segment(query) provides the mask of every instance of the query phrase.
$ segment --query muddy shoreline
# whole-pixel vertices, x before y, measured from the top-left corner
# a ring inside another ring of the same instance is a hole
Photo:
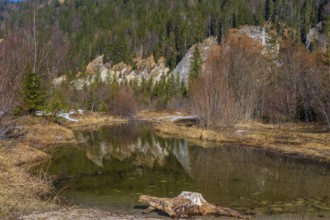
[[[8,216],[20,216],[21,219],[60,218],[71,213],[73,217],[81,219],[93,219],[88,213],[93,213],[101,219],[138,219],[142,217],[115,213],[98,210],[76,207],[65,208],[55,203],[51,196],[55,190],[48,178],[34,177],[29,172],[30,168],[39,163],[43,163],[50,158],[53,147],[59,145],[77,145],[74,134],[74,130],[94,130],[100,127],[130,122],[128,120],[104,114],[88,113],[84,116],[76,115],[80,122],[69,122],[65,121],[60,125],[52,123],[42,118],[28,117],[19,118],[18,123],[23,129],[28,131],[27,135],[20,140],[0,142],[0,167],[3,171],[0,177],[0,186],[7,184],[4,180],[18,171],[24,173],[18,184],[13,176],[13,184],[19,185],[17,191],[31,191],[31,187],[44,188],[41,192],[37,189],[29,195],[29,200],[11,198],[12,201],[1,201],[0,217],[11,218]],[[254,123],[241,124],[234,128],[221,131],[204,130],[196,126],[177,124],[170,121],[171,115],[178,115],[178,113],[166,113],[140,112],[134,120],[152,122],[156,131],[159,135],[182,137],[187,139],[191,142],[206,147],[217,147],[228,144],[237,144],[243,146],[263,149],[270,155],[280,155],[310,163],[330,163],[330,158],[330,135],[315,125],[310,126],[300,124],[279,126]],[[8,193],[2,188],[0,193],[8,197],[16,197],[15,192]],[[29,181],[38,181],[39,185],[23,186]],[[32,206],[24,204],[32,200],[36,203]],[[14,204],[18,208],[11,208]],[[277,141],[282,138],[286,141]],[[30,215],[33,211],[38,213]]]

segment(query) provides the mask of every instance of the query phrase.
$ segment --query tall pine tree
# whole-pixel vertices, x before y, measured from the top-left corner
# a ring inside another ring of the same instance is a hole
[[[43,106],[44,97],[41,86],[41,79],[39,74],[33,71],[31,66],[27,66],[24,75],[20,91],[22,100],[21,101],[21,109],[23,112],[27,112],[30,114],[34,114],[38,110],[42,110]]]
[[[192,86],[194,85],[201,73],[202,67],[202,60],[199,48],[199,45],[196,45],[193,55],[191,59],[188,83],[188,90],[191,90]]]

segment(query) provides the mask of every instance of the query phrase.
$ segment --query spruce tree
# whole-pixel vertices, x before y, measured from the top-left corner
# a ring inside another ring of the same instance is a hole
[[[171,32],[169,38],[167,40],[165,54],[166,62],[170,69],[174,69],[176,65],[176,53],[175,40],[175,36],[173,32]]]
[[[200,52],[199,47],[200,46],[196,45],[193,55],[191,59],[189,75],[188,82],[188,90],[192,90],[191,89],[193,85],[197,80],[201,73],[202,67],[202,61]]]
[[[177,56],[176,63],[178,63],[184,57],[185,53],[185,47],[186,47],[185,43],[186,39],[185,41],[186,36],[185,35],[185,31],[183,23],[179,18],[176,28],[176,35],[175,39],[176,43]]]
[[[173,73],[171,73],[168,77],[166,81],[166,92],[168,99],[172,98],[175,94],[175,78]]]
[[[209,36],[216,36],[217,34],[217,28],[218,30],[217,24],[218,24],[217,20],[217,16],[216,14],[212,14],[210,18],[209,31]]]
[[[183,79],[180,84],[180,93],[182,97],[187,97],[187,88],[185,83]]]
[[[217,40],[218,44],[221,44],[222,42],[222,38],[223,32],[222,28],[223,29],[222,25],[222,21],[220,20],[219,19],[218,25]]]
[[[110,102],[115,103],[120,90],[120,87],[118,78],[116,74],[114,74],[110,80],[110,91],[111,89],[110,98]],[[135,83],[135,80],[133,81],[133,80],[129,82],[132,83],[132,87],[134,87],[133,83]]]
[[[26,68],[20,91],[22,100],[21,105],[21,109],[23,112],[27,112],[30,114],[34,114],[38,110],[42,110],[43,106],[44,97],[41,86],[41,82],[40,75],[32,70],[32,68],[29,64]]]
[[[271,21],[273,17],[274,9],[274,4],[273,0],[266,0],[265,7],[265,20],[267,21]]]
[[[311,27],[312,8],[312,1],[310,0],[306,0],[306,1],[303,6],[303,12],[302,10],[303,15],[303,19],[302,20],[300,32],[301,36],[301,41],[304,43],[306,43],[306,38],[309,31]]]
[[[53,116],[56,116],[56,113],[63,110],[67,110],[69,105],[68,104],[61,88],[53,88],[51,97],[50,101],[49,101],[47,106],[47,110],[52,113]]]

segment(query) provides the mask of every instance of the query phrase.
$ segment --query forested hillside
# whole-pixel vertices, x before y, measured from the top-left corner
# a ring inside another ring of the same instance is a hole
[[[330,218],[330,175],[329,171],[330,151],[330,0],[0,0],[0,219],[75,219],[144,219],[147,213],[176,201],[180,203],[168,217],[177,218],[197,215],[216,214],[246,218],[269,219],[301,219]],[[187,190],[198,190],[191,202],[187,197],[167,199],[182,191],[188,195]],[[155,196],[156,206],[143,198],[145,193]],[[143,213],[136,196],[140,195],[139,203],[147,202],[151,205]],[[212,202],[222,206],[208,205],[199,192]],[[149,217],[167,217],[158,211]]]
[[[33,114],[39,109],[54,112],[68,108],[77,108],[131,115],[137,110],[143,108],[169,109],[178,108],[192,109],[200,116],[218,116],[220,112],[223,117],[215,120],[221,124],[213,124],[214,118],[204,118],[203,125],[212,127],[230,126],[242,120],[257,119],[268,121],[316,121],[320,119],[330,125],[329,79],[326,70],[329,60],[329,37],[330,23],[328,19],[330,3],[326,0],[187,0],[180,1],[172,0],[65,0],[61,1],[28,0],[18,3],[2,1],[1,8],[0,43],[0,92],[4,94],[0,100],[1,111],[11,111],[16,114],[28,113]],[[88,71],[87,64],[98,57],[94,71]],[[61,87],[56,86],[53,82],[59,75],[63,79]],[[202,43],[208,36],[215,43],[208,46]],[[205,93],[200,98],[196,91]],[[211,107],[211,102],[219,105]],[[273,53],[265,52],[265,48]]]
[[[67,59],[72,64],[67,66],[66,70],[75,70],[84,66],[98,55],[105,54],[105,61],[110,61],[114,64],[123,61],[130,64],[135,56],[141,56],[146,57],[153,53],[155,57],[165,56],[168,66],[173,69],[182,58],[189,47],[207,37],[212,35],[221,40],[221,36],[225,35],[230,28],[234,28],[244,25],[263,25],[265,21],[273,22],[279,34],[283,34],[283,29],[288,26],[294,30],[290,35],[299,42],[304,43],[309,29],[327,18],[327,5],[328,1],[324,0],[202,0],[185,0],[181,1],[171,0],[116,0],[112,1],[102,0],[86,0],[42,1],[28,0],[18,5],[12,4],[2,13],[7,19],[2,22],[0,37],[5,38],[10,37],[9,33],[16,29],[33,27],[33,17],[35,12],[36,18],[37,36],[39,43],[48,41],[52,36],[48,33],[56,33],[68,48]]]

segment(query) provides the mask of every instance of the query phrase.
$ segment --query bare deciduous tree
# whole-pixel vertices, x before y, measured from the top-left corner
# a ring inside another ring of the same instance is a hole
[[[329,132],[330,130],[330,67],[325,67],[321,68],[318,68],[316,73],[314,77],[312,91],[311,90],[312,96],[312,102],[313,106],[319,114],[322,121],[327,124],[328,130]]]
[[[268,81],[270,86],[264,92],[262,112],[262,117],[267,120],[273,122],[285,122],[289,121],[302,120],[306,122],[321,121],[327,123],[330,129],[330,79],[329,68],[319,61],[322,59],[320,59],[303,48],[298,48],[291,45],[287,45],[281,50],[279,58],[281,59],[282,65],[274,68],[274,71]]]
[[[192,97],[192,101],[193,111],[199,115],[203,126],[215,128],[227,126],[232,126],[241,121],[247,120],[251,118],[258,102],[258,94],[264,84],[264,79],[268,69],[266,57],[262,53],[262,47],[255,41],[243,35],[235,34],[237,35],[228,37],[224,46],[219,47],[212,52],[207,61],[205,70],[194,89],[194,93]]]

